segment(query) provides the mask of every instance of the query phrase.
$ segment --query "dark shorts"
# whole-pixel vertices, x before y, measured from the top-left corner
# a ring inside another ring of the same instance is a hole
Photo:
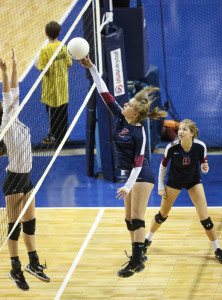
[[[6,196],[14,194],[21,193],[27,194],[29,192],[33,189],[33,185],[31,181],[31,173],[16,173],[8,171],[6,176],[3,182],[3,191],[5,195]]]
[[[140,172],[136,181],[137,182],[144,182],[153,183],[154,185],[155,181],[155,177],[153,172],[150,166],[148,165],[144,166],[142,166],[141,172]],[[125,171],[125,174],[127,178],[128,179],[131,173],[131,171]]]
[[[188,190],[197,184],[200,184],[201,183],[201,179],[191,180],[193,181],[182,182],[177,180],[176,182],[176,180],[168,179],[167,183],[165,184],[168,186],[172,188],[180,190],[184,188]]]

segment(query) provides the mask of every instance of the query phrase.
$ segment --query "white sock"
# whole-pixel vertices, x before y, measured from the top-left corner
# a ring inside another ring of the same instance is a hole
[[[147,240],[152,241],[152,236],[153,238],[154,233],[152,233],[149,229],[147,236],[146,234],[146,239],[149,239]]]
[[[212,245],[214,249],[215,252],[217,248],[221,248],[219,246],[218,239],[214,241],[211,241]]]

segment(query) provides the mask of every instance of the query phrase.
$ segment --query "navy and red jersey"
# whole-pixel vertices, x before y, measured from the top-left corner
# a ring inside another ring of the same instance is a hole
[[[205,144],[201,141],[197,139],[194,139],[191,148],[189,152],[185,152],[182,147],[179,139],[176,140],[169,144],[166,147],[162,161],[160,165],[159,175],[158,182],[158,190],[164,189],[164,182],[166,174],[167,165],[170,159],[171,160],[170,167],[168,174],[168,181],[173,182],[179,182],[181,186],[186,186],[186,183],[198,182],[201,178],[200,171],[200,164],[201,164],[208,160],[207,155],[207,149]]]
[[[144,164],[148,165],[148,161],[144,159],[146,140],[146,136],[145,131],[143,126],[136,126],[130,125],[122,114],[122,109],[116,101],[114,97],[110,94],[104,82],[98,72],[95,66],[93,66],[89,69],[99,92],[103,100],[109,109],[112,114],[114,118],[113,129],[113,138],[116,156],[116,161],[117,167],[122,170],[126,170],[131,171],[130,176],[124,186],[129,192],[136,181],[139,174],[143,165]]]

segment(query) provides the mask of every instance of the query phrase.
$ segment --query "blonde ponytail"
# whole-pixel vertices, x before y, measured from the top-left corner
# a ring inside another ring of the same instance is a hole
[[[158,107],[155,107],[150,113],[149,112],[147,116],[150,118],[157,119],[158,119],[162,117],[166,117],[167,116],[167,112],[163,111]]]
[[[151,105],[153,101],[154,101],[158,98],[155,97],[155,92],[159,91],[160,89],[157,87],[152,86],[148,86],[148,87],[142,90],[135,95],[135,98],[138,103],[136,109],[139,114],[138,121],[140,121],[148,117],[155,119],[158,119],[167,115],[167,112],[163,111],[158,107],[155,107],[150,113],[149,110]]]

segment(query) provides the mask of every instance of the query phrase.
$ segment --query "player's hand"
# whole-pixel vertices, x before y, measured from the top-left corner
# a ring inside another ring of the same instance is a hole
[[[76,62],[87,68],[91,68],[93,65],[92,61],[90,59],[88,54],[87,57],[83,59],[78,61],[76,59]]]
[[[123,187],[119,188],[117,188],[117,194],[116,198],[122,199],[123,198],[124,199],[128,194],[129,193],[127,189]]]
[[[12,47],[11,51],[12,49],[12,58],[13,64],[17,64],[17,57],[16,57],[14,49]]]
[[[201,164],[201,169],[202,173],[206,174],[208,171],[209,170],[208,161],[206,160],[205,162]]]
[[[158,190],[158,194],[163,198],[166,198],[166,190],[164,189],[160,190]]]
[[[3,61],[0,57],[0,70],[1,68],[2,72],[6,72],[7,70],[7,66],[5,61]]]

